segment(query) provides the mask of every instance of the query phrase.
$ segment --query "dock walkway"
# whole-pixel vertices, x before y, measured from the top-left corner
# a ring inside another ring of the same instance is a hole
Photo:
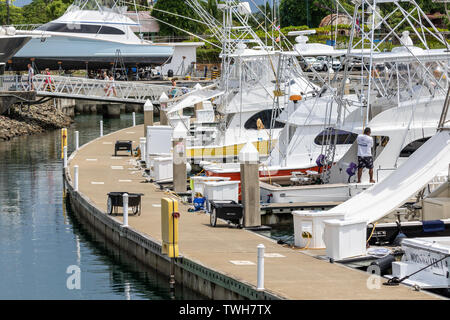
[[[219,221],[216,228],[209,226],[209,215],[202,213],[189,213],[188,207],[180,204],[179,241],[180,254],[197,263],[245,283],[256,287],[257,273],[257,245],[262,243],[266,246],[265,271],[265,289],[275,295],[288,299],[385,299],[389,300],[400,299],[435,299],[439,297],[425,292],[418,292],[407,286],[389,287],[381,285],[379,289],[370,290],[367,286],[368,274],[338,264],[334,264],[316,258],[299,250],[284,247],[269,239],[244,229],[228,228],[226,224]],[[143,192],[141,216],[129,215],[129,226],[161,242],[160,206],[162,197],[169,196],[152,183],[145,183],[141,171],[134,166],[129,156],[114,156],[114,144],[116,140],[134,140],[133,146],[136,147],[143,132],[143,125],[121,130],[93,141],[79,149],[69,164],[70,173],[73,178],[73,165],[79,165],[79,192],[90,199],[91,203],[106,213],[107,193],[114,191]],[[113,217],[122,222],[122,215]]]

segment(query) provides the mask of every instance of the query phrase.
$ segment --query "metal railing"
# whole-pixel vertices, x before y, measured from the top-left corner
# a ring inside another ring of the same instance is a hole
[[[148,99],[153,102],[158,102],[161,95],[165,93],[168,97],[173,98],[179,97],[192,90],[185,87],[175,87],[164,85],[158,85],[128,81],[114,81],[50,75],[42,75],[40,74],[33,77],[32,85],[29,83],[27,75],[14,75],[10,76],[6,75],[0,76],[0,87],[2,91],[29,91],[34,90],[38,96],[51,96],[65,98],[116,102],[135,103],[143,104]]]

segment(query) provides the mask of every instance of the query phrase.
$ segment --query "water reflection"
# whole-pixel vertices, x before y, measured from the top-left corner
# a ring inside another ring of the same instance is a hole
[[[75,219],[73,215],[63,201],[62,163],[60,157],[60,131],[55,131],[33,136],[20,137],[7,142],[0,142],[0,299],[170,299],[168,279],[129,261],[129,257],[115,254],[101,239],[91,237]],[[74,149],[73,132],[78,129],[80,135],[80,145],[98,137],[100,116],[78,116],[69,130],[69,152]],[[104,119],[104,134],[132,125],[131,113],[116,119]],[[72,265],[79,266],[81,270],[81,290],[69,290],[66,285],[68,277],[67,268]],[[201,298],[182,288],[177,288],[176,297],[180,299]],[[143,123],[143,115],[137,115],[137,124]]]

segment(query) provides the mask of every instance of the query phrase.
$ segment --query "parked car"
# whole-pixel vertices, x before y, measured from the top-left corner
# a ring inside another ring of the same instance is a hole
[[[300,60],[300,65],[304,71],[310,71],[313,69],[317,70],[321,70],[321,69],[323,66],[321,62],[317,61],[317,59],[313,57],[305,57]]]
[[[324,56],[320,56],[316,59],[320,64],[320,66],[318,70],[323,71],[327,71],[331,68],[335,71],[337,71],[341,69],[341,63],[339,59],[337,58],[330,57]]]

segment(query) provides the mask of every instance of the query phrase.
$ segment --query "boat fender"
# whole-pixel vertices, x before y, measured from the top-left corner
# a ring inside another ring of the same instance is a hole
[[[387,255],[374,261],[369,265],[373,266],[377,266],[379,268],[380,272],[381,275],[386,273],[391,267],[393,262],[395,262],[395,258],[394,255],[390,254]]]
[[[357,169],[357,164],[353,162],[352,162],[348,165],[350,166],[346,169],[346,173],[347,173],[349,177],[348,176],[348,181],[350,184],[350,180],[352,176],[353,177],[356,173]]]

